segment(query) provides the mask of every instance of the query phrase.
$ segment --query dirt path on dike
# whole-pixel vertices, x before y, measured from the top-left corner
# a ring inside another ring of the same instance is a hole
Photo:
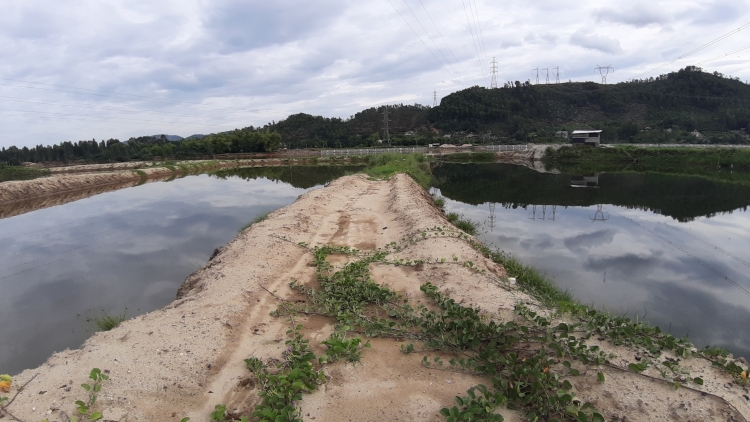
[[[110,374],[96,406],[108,421],[179,421],[188,415],[193,422],[207,421],[216,404],[226,404],[229,411],[249,414],[259,399],[243,358],[281,359],[290,326],[286,318],[269,316],[280,304],[266,289],[285,299],[296,297],[288,285],[293,279],[312,286],[316,281],[312,253],[298,244],[348,246],[366,251],[383,247],[417,231],[448,224],[427,193],[406,175],[397,175],[388,181],[371,181],[362,175],[342,177],[326,187],[303,194],[296,202],[272,213],[267,220],[252,226],[216,252],[204,268],[187,277],[174,302],[164,308],[126,321],[114,330],[93,335],[80,349],[57,352],[43,365],[14,377],[14,388],[35,377],[8,410],[25,422],[42,420],[61,421],[75,411],[74,401],[87,397],[81,386],[94,366]],[[491,384],[489,378],[421,366],[422,353],[401,354],[402,342],[391,339],[370,339],[373,348],[363,350],[361,364],[338,362],[325,366],[326,383],[313,393],[304,395],[300,406],[305,421],[444,421],[438,410],[455,405],[454,398],[479,383]],[[428,281],[463,305],[480,307],[497,321],[513,320],[515,303],[537,307],[532,298],[508,284],[505,270],[473,249],[465,239],[434,237],[391,255],[408,260],[457,256],[462,261],[473,261],[479,271],[448,263],[411,267],[370,263],[372,279],[402,294],[415,306],[428,300],[418,287]],[[633,421],[662,420],[744,420],[730,406],[711,395],[671,386],[634,374],[605,370],[607,382],[597,383],[595,370],[571,378],[578,396],[593,403],[610,420]],[[730,384],[732,378],[695,359],[690,372],[705,379],[704,391],[720,395],[747,416],[750,412],[742,387]],[[333,332],[332,318],[297,316],[295,322],[304,325],[303,331],[316,355],[324,353],[322,342]],[[621,365],[633,352],[601,344],[621,357],[612,361]],[[514,411],[502,409],[506,421],[521,421],[525,418]],[[345,259],[341,256],[330,261],[335,265],[343,265]]]

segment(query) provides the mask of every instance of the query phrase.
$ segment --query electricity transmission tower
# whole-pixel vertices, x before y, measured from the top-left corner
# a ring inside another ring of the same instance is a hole
[[[546,79],[545,84],[549,84],[549,68],[545,68],[540,70],[545,71],[546,71]]]
[[[610,65],[604,67],[597,65],[597,66],[594,71],[598,71],[602,78],[602,83],[606,85],[607,76],[610,71],[613,73],[614,72],[614,68]]]
[[[531,70],[535,72],[536,84],[539,84],[539,69],[537,68]]]
[[[389,127],[388,110],[388,105],[385,105],[383,114],[384,118],[384,131],[386,140],[388,144],[389,147],[390,145]]]
[[[497,63],[495,59],[495,57],[493,57],[493,61],[491,63],[491,72],[492,76],[491,83],[491,89],[493,88],[497,88],[497,81],[496,77],[497,71]]]
[[[434,90],[433,97],[433,107],[436,107],[438,105],[437,102],[437,97],[436,90]]]
[[[494,231],[495,226],[496,228],[495,209],[496,203],[489,203],[490,216],[489,217],[489,224],[491,231]]]
[[[590,217],[591,221],[594,222],[599,221],[604,222],[608,219],[605,215],[602,208],[603,206],[601,205],[597,205],[597,210],[594,215]]]
[[[557,68],[553,68],[556,72],[556,84],[558,84],[560,83],[559,68],[560,67],[555,67]]]

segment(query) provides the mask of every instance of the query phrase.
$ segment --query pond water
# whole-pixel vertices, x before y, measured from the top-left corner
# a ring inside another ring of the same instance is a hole
[[[481,239],[546,272],[561,288],[569,290],[583,303],[645,319],[678,336],[687,335],[698,345],[718,345],[750,357],[750,336],[744,326],[750,315],[750,282],[746,276],[750,261],[750,216],[745,210],[750,200],[750,185],[715,182],[697,177],[631,173],[606,173],[584,176],[539,173],[523,167],[499,164],[440,164],[433,169],[436,179],[434,189],[447,198],[446,208],[481,223]],[[168,304],[187,275],[204,265],[214,249],[228,243],[241,227],[258,215],[293,202],[301,193],[360,168],[312,166],[242,169],[142,185],[0,220],[0,372],[13,374],[40,364],[53,352],[78,346],[91,335],[92,325],[85,320],[104,311],[135,316]]]
[[[229,242],[240,228],[261,214],[289,204],[301,194],[360,167],[322,167],[303,167],[252,168],[221,172],[216,176],[202,175],[190,176],[165,183],[157,182],[98,195],[85,199],[0,220],[0,366],[0,372],[13,374],[40,365],[54,352],[80,346],[95,327],[85,319],[107,313],[134,316],[163,307],[174,299],[178,288],[188,275],[204,265],[213,251]]]
[[[581,175],[539,173],[523,167],[501,164],[454,164],[434,168],[438,193],[448,198],[445,209],[481,223],[479,238],[487,245],[492,245],[545,272],[561,289],[570,291],[579,301],[611,312],[645,320],[679,337],[686,336],[699,347],[708,345],[724,347],[739,355],[750,356],[750,334],[745,325],[750,319],[750,213],[746,212],[750,201],[750,185],[711,181],[702,177],[644,173],[609,173]]]

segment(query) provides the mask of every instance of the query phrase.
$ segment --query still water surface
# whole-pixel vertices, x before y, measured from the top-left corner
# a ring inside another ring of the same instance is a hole
[[[561,288],[570,290],[581,301],[610,311],[643,318],[678,336],[687,335],[698,345],[719,345],[750,357],[750,337],[744,325],[750,320],[750,282],[747,276],[750,265],[750,216],[745,210],[750,200],[750,187],[741,184],[715,183],[703,178],[630,173],[607,173],[585,179],[590,188],[573,188],[570,183],[582,184],[581,177],[538,173],[523,167],[499,164],[452,164],[435,167],[435,189],[448,199],[446,208],[483,224],[480,238],[545,271]],[[238,229],[258,215],[293,202],[303,192],[357,169],[349,167],[295,167],[233,170],[213,175],[191,176],[166,183],[151,183],[1,220],[0,221],[0,372],[14,373],[41,364],[52,352],[80,345],[91,333],[85,319],[103,310],[133,316],[162,307],[173,300],[177,289],[186,276],[203,265],[214,249],[232,240]]]
[[[360,168],[344,166],[243,169],[219,173],[220,177],[206,175],[190,176],[165,183],[157,182],[98,195],[82,200],[0,220],[0,373],[14,374],[43,363],[53,352],[76,347],[91,335],[92,325],[85,319],[105,312],[133,316],[160,308],[174,300],[177,289],[188,275],[204,265],[214,249],[228,243],[242,227],[258,215],[292,203],[301,193]]]
[[[482,223],[481,241],[507,252],[546,273],[561,289],[570,291],[580,302],[613,312],[643,319],[679,337],[687,335],[696,346],[722,346],[740,355],[750,356],[750,280],[748,276],[750,269],[750,185],[716,182],[701,177],[643,173],[606,173],[595,175],[544,174],[522,167],[500,164],[442,166],[435,169],[439,191],[447,198],[446,209]],[[591,187],[574,187],[587,182]]]

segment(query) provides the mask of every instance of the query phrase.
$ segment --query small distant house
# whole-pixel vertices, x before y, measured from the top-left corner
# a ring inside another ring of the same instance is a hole
[[[568,139],[569,135],[568,131],[557,131],[555,134],[556,137],[561,138]]]
[[[600,139],[602,130],[574,130],[572,133],[572,146],[591,146],[598,147],[600,144]]]
[[[451,134],[446,134],[442,137],[447,138],[451,138]]]
[[[415,135],[416,131],[407,131],[406,133],[405,131],[405,136],[411,136]]]

